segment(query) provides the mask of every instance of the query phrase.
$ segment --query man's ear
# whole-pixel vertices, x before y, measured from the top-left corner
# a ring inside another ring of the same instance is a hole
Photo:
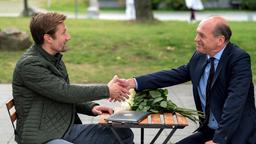
[[[225,42],[225,37],[223,36],[219,36],[218,41],[218,45],[223,45]]]
[[[43,37],[45,42],[50,43],[51,43],[53,39],[52,38],[49,34],[44,34],[44,36]]]

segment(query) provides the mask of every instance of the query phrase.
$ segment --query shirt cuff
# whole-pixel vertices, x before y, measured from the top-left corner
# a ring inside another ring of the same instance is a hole
[[[133,79],[135,83],[135,90],[139,89],[138,88],[138,84],[136,78],[133,78]]]

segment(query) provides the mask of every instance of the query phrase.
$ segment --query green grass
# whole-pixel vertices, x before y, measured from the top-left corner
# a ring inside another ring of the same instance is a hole
[[[164,69],[174,68],[186,63],[190,58],[194,51],[194,40],[196,24],[188,24],[185,22],[172,21],[168,22],[162,22],[151,24],[140,24],[131,22],[86,20],[72,20],[68,19],[66,22],[70,33],[72,37],[68,44],[71,50],[64,54],[64,60],[66,63],[70,76],[71,82],[76,83],[106,82],[110,80],[114,74],[118,74],[121,77],[128,78],[130,77]],[[256,47],[255,43],[256,35],[256,28],[254,22],[232,22],[231,27],[233,30],[233,34],[232,41],[247,51],[251,56],[254,79],[255,81],[256,69],[255,65],[256,59]],[[0,74],[0,83],[7,83],[11,82],[12,74],[15,64],[18,59],[24,51],[14,52],[0,51],[0,65],[1,69]],[[28,28],[29,18],[0,18],[0,29],[11,26],[17,27],[28,32]]]
[[[75,11],[75,1],[73,0],[51,0],[50,7],[48,7],[48,0],[38,0],[36,1],[29,1],[29,5],[31,3],[40,7],[41,7],[50,11],[73,12]],[[100,7],[100,12],[108,13],[109,12],[119,12],[117,13],[124,12],[125,10],[125,0],[124,1],[120,3],[120,7],[115,8],[104,7]],[[82,14],[86,12],[88,6],[89,0],[77,0],[78,8],[78,13]],[[212,11],[221,12],[234,12],[238,11],[237,9],[229,8],[206,8],[202,11],[207,12],[214,12]],[[189,10],[179,10],[167,8],[160,8],[156,10],[153,11],[158,12],[179,12],[183,11],[186,12]],[[245,12],[248,10],[241,10]],[[16,0],[11,0],[14,1],[18,1]],[[239,11],[241,11],[240,9]]]
[[[75,4],[74,0],[51,0],[50,7],[48,7],[47,0],[40,0],[40,2],[38,2],[34,5],[38,5],[38,6],[48,10],[51,11],[64,12],[68,12],[72,13],[75,12]],[[77,12],[80,14],[86,14],[88,6],[88,0],[77,0]],[[118,13],[126,11],[124,7],[119,7],[121,8],[99,8],[100,12],[106,12],[104,13],[113,12],[118,12]]]
[[[43,3],[42,7],[50,11],[57,11],[74,12],[75,10],[75,1],[73,0],[51,0],[51,3],[49,8],[46,0],[41,0],[42,5]],[[85,13],[87,9],[87,1],[85,0],[77,0],[77,11],[80,13]]]

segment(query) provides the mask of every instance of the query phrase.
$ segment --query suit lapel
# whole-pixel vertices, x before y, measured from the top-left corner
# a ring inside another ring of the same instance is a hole
[[[202,74],[204,70],[207,63],[207,56],[205,55],[201,57],[199,61],[196,69],[195,70],[195,84],[197,87],[200,80]]]
[[[230,46],[230,42],[226,47],[222,54],[221,59],[219,61],[215,74],[211,87],[213,86],[216,80],[219,75],[222,68],[224,64],[226,64],[228,59],[229,59],[230,52],[232,47]]]
[[[200,99],[198,92],[197,86],[198,87],[201,76],[204,71],[205,67],[207,64],[207,56],[203,54],[202,54],[199,59],[197,63],[196,61],[194,72],[192,75],[193,75],[192,80],[193,81],[194,81],[193,85],[193,89],[194,95],[196,106],[198,110],[202,111],[202,109]]]

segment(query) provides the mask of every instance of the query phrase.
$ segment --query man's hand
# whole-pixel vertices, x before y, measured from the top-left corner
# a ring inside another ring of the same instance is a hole
[[[216,143],[211,140],[204,143],[207,144],[218,144]]]
[[[129,89],[135,89],[136,87],[135,81],[134,78],[131,78],[126,80],[127,84],[127,89],[131,90]]]
[[[125,99],[128,99],[129,91],[127,88],[128,85],[127,84],[126,80],[122,79],[119,79],[118,76],[115,75],[113,78],[108,84],[110,95],[110,101],[125,101]]]
[[[104,112],[106,112],[110,114],[114,113],[113,112],[113,109],[109,107],[103,106],[101,106],[97,105],[99,106],[94,106],[92,110],[92,113],[96,115],[100,115]]]

